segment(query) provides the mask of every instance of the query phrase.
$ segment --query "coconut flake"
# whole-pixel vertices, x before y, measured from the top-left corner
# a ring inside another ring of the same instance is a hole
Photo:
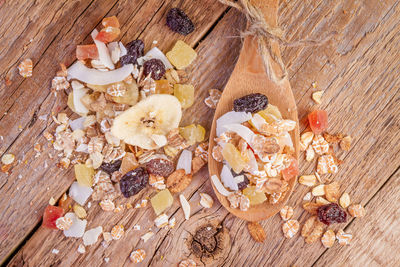
[[[127,55],[127,51],[126,47],[121,43],[123,42],[119,42],[120,51],[121,51],[120,55],[121,57],[125,55]]]
[[[90,187],[82,186],[77,182],[74,182],[71,186],[69,190],[69,196],[79,204],[82,206],[84,206],[87,200],[91,195],[93,191],[94,190]]]
[[[88,90],[80,83],[76,81],[72,81],[71,85],[73,89],[73,99],[74,107],[77,113],[87,114],[89,111],[86,107],[81,101],[82,98],[87,94]]]
[[[88,145],[83,143],[80,143],[75,150],[77,152],[89,153],[88,150]]]
[[[251,122],[258,131],[260,131],[261,127],[266,124],[266,122],[264,118],[260,115],[256,113],[257,114],[254,114],[250,121],[251,121]]]
[[[87,246],[95,244],[97,242],[98,238],[102,232],[103,230],[102,226],[98,226],[98,227],[91,229],[85,232],[83,236],[83,241],[85,246]]]
[[[95,69],[88,68],[83,64],[79,61],[76,61],[73,65],[68,68],[68,80],[76,79],[85,83],[96,85],[105,85],[122,81],[127,77],[128,77],[133,70],[133,65],[131,64],[124,65],[124,66],[115,70],[106,72]]]
[[[77,129],[83,130],[85,128],[83,124],[84,120],[85,122],[85,117],[81,117],[77,119],[71,121],[70,124],[69,124],[73,132],[74,131]]]
[[[254,132],[247,127],[240,124],[228,124],[223,126],[227,131],[231,131],[236,133],[237,134],[242,138],[251,146],[253,138],[254,138],[255,134]]]
[[[99,55],[99,59],[103,64],[103,65],[112,70],[115,68],[113,63],[111,59],[109,51],[107,47],[104,43],[100,41],[95,39],[98,34],[98,30],[94,29],[91,34],[91,36],[93,39],[94,43],[95,43],[98,50]]]
[[[66,237],[72,237],[79,238],[83,236],[84,234],[87,223],[87,219],[81,220],[72,212],[70,212],[64,215],[64,217],[66,217],[72,220],[72,224],[71,226],[68,230],[64,230],[63,232]]]
[[[166,145],[167,143],[167,138],[163,135],[152,134],[151,137],[151,139],[155,142],[158,147],[161,147]]]
[[[185,195],[180,194],[179,199],[180,197],[180,201],[184,214],[186,220],[189,220],[190,216],[190,212],[191,208],[189,203],[184,196]]]
[[[226,187],[232,190],[236,191],[238,190],[238,186],[234,179],[234,178],[230,169],[227,165],[224,165],[221,172],[221,180],[225,187]]]
[[[227,131],[224,127],[225,125],[232,124],[240,124],[247,121],[251,119],[252,117],[251,113],[231,111],[226,113],[219,118],[217,120],[216,130],[217,136],[220,136],[223,132]]]
[[[111,59],[113,63],[114,64],[115,64],[119,61],[121,53],[120,46],[119,48],[118,42],[112,42],[107,45]]]
[[[161,50],[156,47],[153,47],[152,49],[147,52],[144,56],[137,59],[137,61],[139,65],[143,65],[145,61],[147,61],[151,59],[158,59],[162,61],[166,69],[170,69],[173,68],[173,67],[166,56],[165,55]]]
[[[258,164],[254,154],[252,150],[251,149],[247,149],[247,156],[249,160],[247,164],[247,168],[249,172],[253,174],[256,171],[258,171]]]
[[[177,170],[180,169],[184,169],[186,174],[190,174],[191,172],[192,154],[192,152],[188,150],[183,150],[178,160],[176,168]]]
[[[217,175],[213,175],[212,174],[211,179],[214,185],[219,193],[225,196],[228,196],[232,193],[228,191],[223,185],[219,179]]]

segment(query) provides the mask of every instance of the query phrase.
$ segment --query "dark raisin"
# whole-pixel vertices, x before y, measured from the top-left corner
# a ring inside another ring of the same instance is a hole
[[[332,223],[342,223],[346,222],[347,218],[347,213],[343,210],[335,203],[330,203],[332,204],[325,205],[318,208],[318,216],[319,220],[325,224],[329,225]]]
[[[150,160],[146,165],[146,168],[149,173],[160,176],[167,177],[173,172],[175,168],[173,162],[169,161],[170,160],[159,158],[158,158]]]
[[[116,160],[116,161],[109,163],[107,163],[103,162],[100,167],[100,169],[109,174],[112,175],[112,173],[119,170],[122,162],[121,160]]]
[[[193,32],[195,27],[193,23],[190,19],[181,9],[177,8],[172,8],[168,13],[166,19],[166,23],[167,25],[171,30],[183,35],[187,35],[192,32]]]
[[[122,56],[120,61],[121,63],[121,65],[132,64],[136,64],[138,58],[143,56],[144,54],[144,42],[138,39],[131,42],[126,45],[127,53],[127,55]]]
[[[137,57],[134,57],[130,55],[125,55],[121,57],[120,62],[122,66],[129,64],[136,64],[137,60]]]
[[[249,183],[250,183],[249,180],[246,175],[242,175],[243,177],[243,181],[238,183],[237,186],[238,184],[238,189],[241,190],[245,189],[245,187],[246,189]]]
[[[123,195],[127,198],[132,196],[136,194],[142,190],[144,188],[145,188],[148,183],[149,177],[149,175],[146,169],[142,167],[139,167],[135,169],[131,171],[130,171],[123,176],[120,181],[120,188]]]
[[[151,73],[151,77],[155,80],[160,80],[163,76],[165,73],[165,67],[162,61],[158,59],[150,59],[143,64],[143,72],[146,77],[149,73]]]
[[[239,112],[250,112],[252,113],[260,111],[266,109],[268,104],[268,99],[265,95],[257,93],[253,94],[250,94],[240,98],[234,100],[234,111]]]

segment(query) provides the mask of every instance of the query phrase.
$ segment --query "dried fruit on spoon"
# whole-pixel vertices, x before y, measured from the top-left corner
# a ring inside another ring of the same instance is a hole
[[[238,208],[245,212],[250,206],[262,204],[267,201],[272,204],[278,203],[284,196],[288,189],[288,181],[296,177],[298,173],[298,165],[294,155],[294,148],[290,133],[297,126],[295,121],[283,119],[277,107],[269,104],[267,96],[258,93],[248,95],[234,100],[234,108],[216,120],[216,145],[213,149],[213,156],[215,160],[223,164],[220,179],[216,176],[212,177],[215,186],[220,193],[226,196],[232,208]]]

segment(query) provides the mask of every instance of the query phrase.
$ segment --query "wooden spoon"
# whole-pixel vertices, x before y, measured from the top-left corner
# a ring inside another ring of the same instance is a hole
[[[216,120],[227,112],[233,110],[233,101],[238,98],[253,93],[261,93],[267,96],[271,104],[277,106],[282,114],[283,118],[292,120],[297,122],[295,130],[290,133],[294,144],[296,158],[298,159],[299,155],[299,133],[297,109],[295,100],[288,80],[286,79],[279,85],[270,80],[266,73],[262,58],[259,53],[256,38],[249,36],[245,38],[239,58],[232,74],[222,94],[215,112],[212,125],[209,142],[209,171],[210,177],[213,175],[220,177],[222,167],[222,163],[216,162],[212,156],[212,149],[216,144],[214,140],[216,133]],[[249,221],[260,221],[268,218],[280,211],[292,192],[295,184],[296,178],[289,180],[289,190],[281,201],[274,205],[267,202],[250,207],[248,211],[242,211],[239,209],[232,209],[226,197],[220,194],[211,181],[212,185],[217,196],[222,205],[231,213],[240,218]],[[277,18],[278,0],[258,0],[252,2],[261,9],[269,25],[273,26],[277,26]],[[277,64],[272,66],[278,75],[281,71]],[[275,43],[275,50],[280,57],[278,44]]]

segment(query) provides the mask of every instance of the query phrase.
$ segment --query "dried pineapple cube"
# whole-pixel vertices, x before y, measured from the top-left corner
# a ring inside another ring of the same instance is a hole
[[[157,216],[159,215],[172,205],[173,201],[173,198],[169,190],[167,189],[166,189],[159,192],[150,199],[150,201],[155,212]]]
[[[157,94],[173,94],[173,89],[168,80],[162,79],[163,80],[159,80],[155,81],[156,85],[155,92]]]
[[[177,97],[180,102],[181,102],[182,108],[187,108],[193,105],[194,101],[194,88],[192,85],[188,84],[175,84],[174,87],[174,96]]]
[[[222,151],[223,158],[224,158],[236,173],[239,174],[243,169],[246,165],[246,162],[240,152],[233,144],[230,143],[226,143]]]
[[[185,139],[186,140],[188,145],[192,145],[196,143],[197,142],[201,142],[204,140],[205,136],[205,128],[200,125],[198,125],[192,124],[184,127],[180,127],[179,130],[180,135],[182,135]]]
[[[75,176],[78,182],[81,186],[85,186],[90,187],[93,185],[94,179],[94,169],[91,167],[89,167],[84,164],[76,164],[74,167],[75,172]]]
[[[260,204],[266,201],[267,199],[267,198],[264,192],[260,191],[257,191],[257,187],[255,186],[249,186],[243,190],[243,194],[248,197],[250,201],[250,205],[255,205]]]
[[[188,45],[184,42],[180,40],[178,40],[174,46],[171,51],[167,52],[166,55],[169,60],[178,70],[182,70],[188,66],[194,61],[197,56],[197,54],[195,50],[194,50]]]

